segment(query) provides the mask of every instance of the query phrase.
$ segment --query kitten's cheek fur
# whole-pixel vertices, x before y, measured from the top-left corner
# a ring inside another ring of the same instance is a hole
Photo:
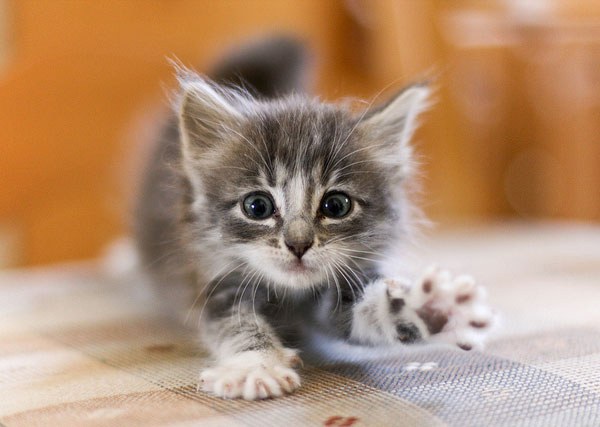
[[[223,398],[242,398],[246,400],[256,400],[282,396],[293,392],[299,387],[301,382],[299,376],[292,367],[299,364],[300,360],[296,352],[290,349],[282,349],[276,353],[268,353],[257,351],[247,351],[219,360],[216,366],[203,371],[200,376],[200,384],[203,390]]]

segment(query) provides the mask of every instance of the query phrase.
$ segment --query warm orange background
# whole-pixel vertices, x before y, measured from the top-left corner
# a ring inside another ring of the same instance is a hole
[[[372,97],[381,90],[424,77],[437,76],[437,101],[417,139],[424,163],[427,212],[442,224],[503,218],[549,218],[600,219],[600,6],[595,0],[558,1],[553,9],[522,7],[546,2],[495,2],[424,0],[230,0],[210,1],[178,0],[77,1],[1,0],[2,67],[0,71],[0,128],[3,136],[0,154],[0,232],[9,234],[11,265],[28,265],[95,256],[110,240],[126,231],[140,145],[151,130],[156,111],[166,105],[165,88],[172,86],[172,71],[165,58],[174,57],[203,69],[226,48],[249,37],[275,31],[296,33],[312,46],[318,60],[316,92],[328,100],[348,96]]]

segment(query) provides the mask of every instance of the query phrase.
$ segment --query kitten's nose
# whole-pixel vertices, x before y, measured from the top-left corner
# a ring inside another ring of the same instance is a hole
[[[309,221],[303,218],[297,217],[289,221],[289,223],[284,226],[283,234],[285,243],[289,250],[299,259],[300,259],[313,244],[314,236],[314,232]]]
[[[286,242],[286,245],[291,252],[295,254],[298,258],[299,259],[301,259],[308,249],[312,246],[313,242],[311,241],[309,242],[299,242],[292,244]]]

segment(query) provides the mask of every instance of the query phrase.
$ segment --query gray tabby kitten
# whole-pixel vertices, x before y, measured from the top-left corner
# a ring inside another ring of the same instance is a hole
[[[137,240],[142,259],[160,294],[183,317],[197,317],[199,337],[215,357],[215,365],[200,374],[203,389],[225,398],[261,399],[291,393],[301,385],[294,367],[299,363],[298,351],[292,347],[300,329],[308,325],[352,342],[374,346],[394,346],[426,341],[450,342],[464,349],[480,347],[491,317],[480,289],[469,276],[452,277],[448,272],[431,268],[415,281],[382,276],[383,261],[396,253],[413,226],[414,210],[406,196],[415,170],[410,143],[418,115],[426,108],[429,91],[426,85],[411,85],[380,107],[355,114],[343,105],[328,104],[300,93],[305,52],[295,41],[279,38],[246,47],[223,63],[210,80],[185,69],[178,69],[180,91],[175,106],[178,121],[166,130],[149,167],[137,213]]]

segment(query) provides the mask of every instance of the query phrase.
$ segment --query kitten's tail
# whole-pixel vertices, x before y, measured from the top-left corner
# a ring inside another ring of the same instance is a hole
[[[308,83],[310,58],[304,44],[294,37],[281,35],[273,36],[249,43],[237,48],[228,54],[214,69],[210,75],[216,82],[227,85],[241,86],[250,91],[250,93],[260,98],[274,98],[293,93],[304,92]]]

